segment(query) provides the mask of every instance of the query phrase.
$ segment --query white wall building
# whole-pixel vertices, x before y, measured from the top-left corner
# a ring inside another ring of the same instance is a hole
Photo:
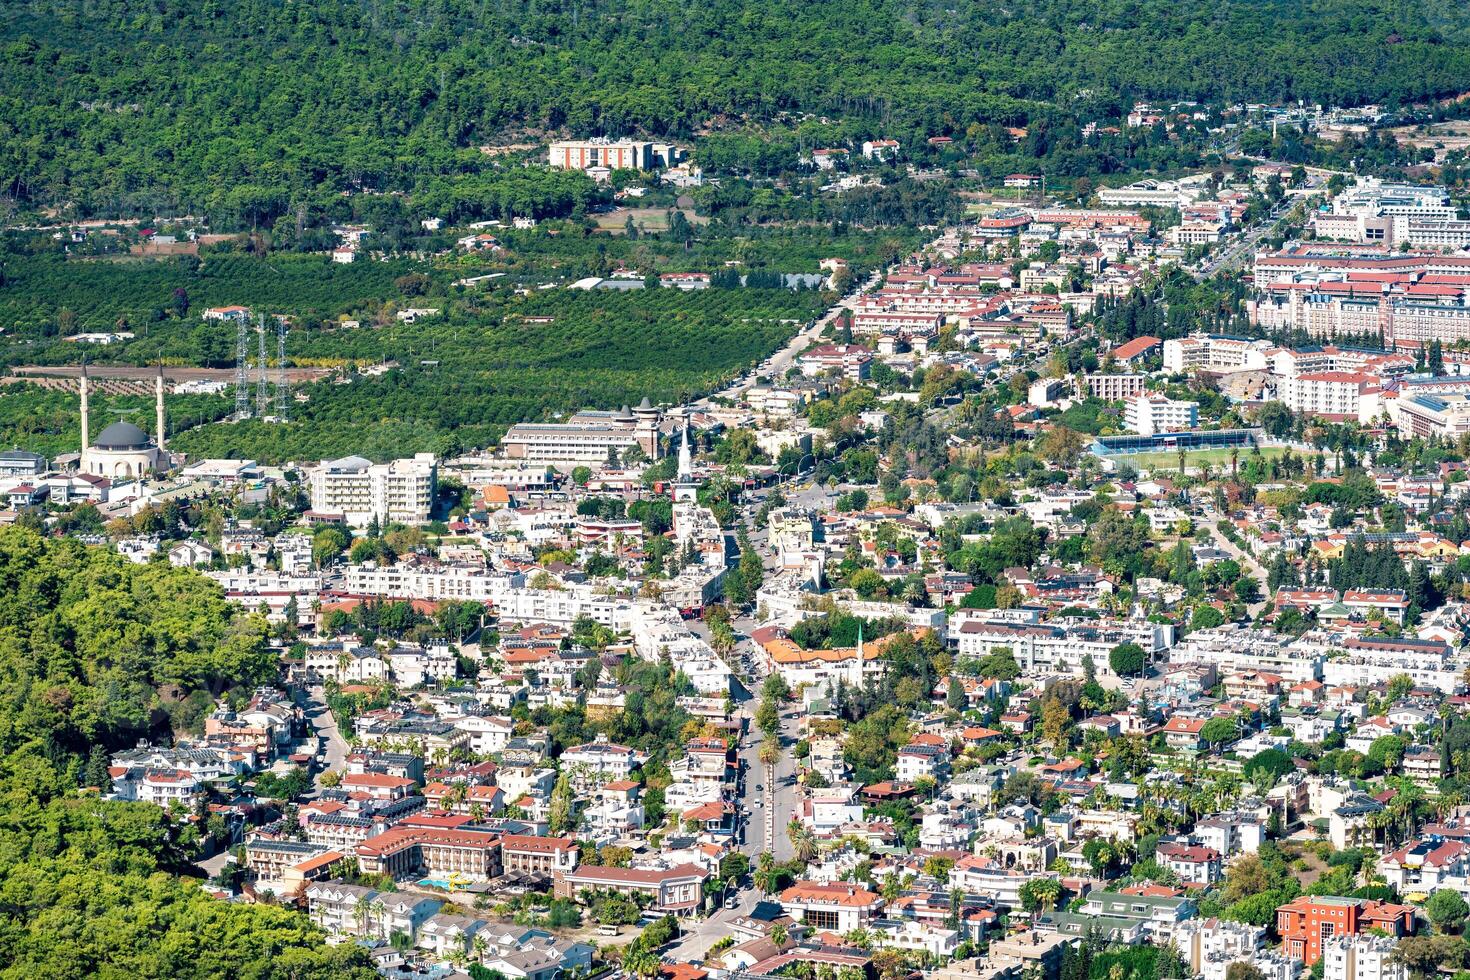
[[[433,454],[423,453],[411,457],[377,465],[362,457],[352,456],[332,461],[324,461],[310,472],[312,510],[320,513],[340,514],[350,526],[366,527],[376,515],[378,520],[416,524],[428,521],[437,489],[437,463]]]
[[[1388,937],[1363,935],[1359,936],[1340,936],[1323,939],[1324,980],[1408,980],[1407,967],[1393,961],[1389,956],[1397,945],[1397,940]]]
[[[1198,404],[1190,401],[1173,400],[1159,394],[1141,392],[1125,400],[1124,421],[1127,428],[1142,435],[1152,435],[1156,433],[1192,429],[1198,425]]]

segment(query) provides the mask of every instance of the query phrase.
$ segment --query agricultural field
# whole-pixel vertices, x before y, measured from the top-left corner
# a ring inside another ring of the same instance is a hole
[[[80,359],[75,345],[56,342],[60,336],[83,332],[125,330],[136,334],[135,342],[90,351],[92,358],[143,363],[161,356],[174,363],[223,366],[234,358],[233,339],[226,331],[202,331],[201,311],[210,307],[240,304],[315,320],[354,310],[364,304],[403,295],[395,280],[415,268],[408,259],[335,265],[327,255],[276,254],[265,258],[233,253],[207,253],[203,258],[137,259],[68,259],[55,252],[30,254],[0,251],[0,320],[12,342],[0,347],[0,364],[59,363]]]
[[[397,362],[399,369],[373,376],[354,375],[348,383],[327,380],[300,389],[309,400],[291,406],[292,419],[284,424],[253,421],[198,426],[175,437],[171,445],[196,457],[247,457],[269,462],[358,454],[383,460],[422,451],[450,452],[495,441],[515,422],[551,418],[583,407],[610,408],[648,398],[670,403],[713,390],[778,347],[822,309],[820,292],[754,289],[685,291],[652,289],[629,292],[548,290],[520,296],[500,288],[468,305],[413,324],[304,334],[295,355],[314,362]]]
[[[79,398],[74,388],[57,384],[45,385],[29,382],[0,385],[0,449],[20,448],[53,458],[58,454],[78,451],[80,447]],[[108,389],[112,386],[100,383],[94,386],[90,399],[92,435],[111,422],[124,418],[151,434],[155,426],[154,396],[124,388]],[[221,396],[189,395],[170,395],[165,399],[170,433],[212,422],[225,416],[233,407],[233,402]]]

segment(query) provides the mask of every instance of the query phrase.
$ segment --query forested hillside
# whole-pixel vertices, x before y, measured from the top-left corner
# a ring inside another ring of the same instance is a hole
[[[581,192],[561,177],[498,168],[476,145],[531,131],[686,137],[705,126],[780,120],[786,112],[823,114],[914,143],[978,123],[1025,123],[1120,111],[1138,96],[1229,100],[1400,101],[1470,89],[1469,11],[1456,0],[986,0],[968,4],[887,0],[675,3],[671,0],[596,0],[550,5],[530,0],[151,0],[17,0],[0,7],[0,186],[24,205],[75,202],[83,211],[207,209],[257,221],[356,187],[410,190],[449,199],[553,201]]]
[[[264,620],[239,614],[214,585],[195,572],[159,565],[135,566],[114,553],[12,527],[0,531],[0,977],[271,978],[365,978],[374,976],[359,948],[327,948],[306,916],[278,908],[221,904],[175,874],[186,867],[177,827],[159,807],[77,797],[78,784],[105,778],[105,753],[210,708],[215,694],[275,677],[275,658],[266,647]]]

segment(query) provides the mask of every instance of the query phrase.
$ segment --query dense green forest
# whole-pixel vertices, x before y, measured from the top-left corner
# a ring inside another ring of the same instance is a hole
[[[306,388],[310,401],[293,406],[289,424],[250,422],[204,426],[174,436],[170,445],[195,457],[247,457],[269,462],[357,454],[382,460],[421,451],[450,452],[495,441],[510,424],[586,407],[612,408],[648,397],[657,402],[677,401],[714,388],[775,349],[820,310],[821,292],[759,289],[576,291],[558,289],[517,296],[503,289],[476,298],[475,305],[413,324],[302,335],[293,348],[300,358],[395,359],[402,367],[374,377],[355,376],[347,385],[328,380]]]
[[[162,564],[135,565],[108,551],[14,527],[0,530],[0,965],[0,977],[271,978],[371,978],[364,954],[354,947],[328,948],[305,916],[279,908],[221,903],[176,874],[187,867],[177,828],[158,807],[78,797],[76,788],[105,762],[105,752],[174,725],[183,710],[207,709],[215,694],[275,677],[276,659],[266,646],[264,620],[239,614],[216,587],[196,573]]]
[[[591,0],[550,6],[525,0],[290,3],[285,0],[94,0],[18,0],[0,8],[0,185],[23,206],[73,204],[82,212],[191,210],[254,225],[357,189],[408,190],[466,214],[493,211],[516,197],[548,211],[580,192],[556,175],[519,173],[478,151],[479,144],[554,131],[687,137],[705,127],[799,123],[804,112],[855,121],[861,129],[921,147],[925,137],[992,123],[1044,125],[1119,115],[1138,97],[1348,103],[1421,99],[1470,89],[1469,12],[1454,0],[1021,0],[1011,3],[794,2],[681,4],[666,0]]]

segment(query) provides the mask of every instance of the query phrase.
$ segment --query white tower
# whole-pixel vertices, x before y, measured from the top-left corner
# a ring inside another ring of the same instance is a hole
[[[82,365],[79,385],[80,395],[81,449],[80,469],[86,471],[86,459],[90,442],[89,417],[89,383],[87,365],[84,358]]]
[[[690,421],[686,413],[678,457],[677,471],[673,491],[673,503],[695,503],[697,499],[698,485],[694,478],[692,464],[692,452],[689,440]]]
[[[689,481],[693,479],[692,462],[692,454],[689,439],[689,422],[686,415],[682,435],[677,467],[677,476],[682,481]]]
[[[156,430],[155,439],[161,458],[165,450],[165,383],[161,361],[158,365],[155,390],[156,396]]]

